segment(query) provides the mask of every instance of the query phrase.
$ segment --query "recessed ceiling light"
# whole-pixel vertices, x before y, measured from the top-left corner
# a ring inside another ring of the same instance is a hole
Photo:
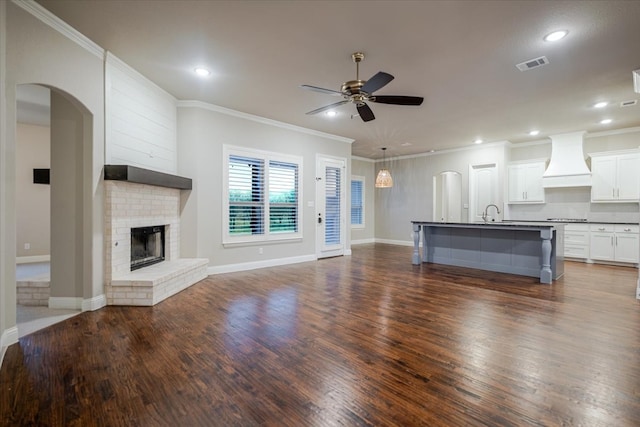
[[[612,121],[612,119],[604,119],[600,121],[600,124],[610,124]]]
[[[211,75],[211,71],[203,67],[196,67],[194,70],[194,72],[198,75],[202,77],[206,77]]]
[[[603,108],[607,106],[608,104],[609,103],[605,101],[601,101],[593,105],[594,108]]]
[[[538,130],[533,130],[528,133],[531,136],[536,136],[538,135],[540,131]]]
[[[404,142],[400,144],[402,145],[400,146],[406,146],[404,147],[408,146],[410,146],[413,144],[409,142]]]
[[[568,30],[561,30],[559,31],[555,31],[549,34],[544,37],[544,41],[551,41],[549,42],[557,41],[563,38],[568,34]]]
[[[477,139],[473,141],[475,144],[480,144],[484,141],[481,139]]]
[[[336,111],[328,111],[327,110],[326,115],[330,117],[334,117],[338,114],[337,113]]]

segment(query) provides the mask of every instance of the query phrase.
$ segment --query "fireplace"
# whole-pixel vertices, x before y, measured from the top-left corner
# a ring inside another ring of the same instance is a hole
[[[146,227],[131,228],[131,271],[161,262],[165,259],[165,226],[152,226]]]

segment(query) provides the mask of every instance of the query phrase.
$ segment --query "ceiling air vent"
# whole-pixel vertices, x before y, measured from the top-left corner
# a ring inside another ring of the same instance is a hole
[[[620,103],[620,107],[625,107],[634,106],[636,105],[638,101],[636,100],[627,100],[629,101],[624,101]]]
[[[541,57],[529,60],[526,61],[516,65],[517,68],[521,71],[525,71],[545,65],[549,63],[548,59],[544,56]]]

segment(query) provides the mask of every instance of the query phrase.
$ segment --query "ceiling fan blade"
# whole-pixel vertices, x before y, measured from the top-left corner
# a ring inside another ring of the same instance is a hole
[[[337,107],[349,102],[349,100],[344,100],[337,102],[311,111],[310,111],[305,114],[310,115],[311,115],[315,114],[332,109],[333,108]]]
[[[362,86],[361,91],[371,94],[377,90],[378,90],[386,85],[394,79],[394,76],[384,72],[380,71],[372,77]]]
[[[364,103],[357,105],[357,110],[360,116],[364,122],[367,122],[375,119],[375,117],[372,111],[368,105]]]
[[[336,96],[340,96],[344,95],[341,92],[323,88],[313,86],[309,85],[300,85],[301,88],[313,91],[331,95]]]
[[[388,104],[403,105],[418,106],[422,104],[424,99],[423,97],[407,96],[375,96],[370,99],[372,102]]]

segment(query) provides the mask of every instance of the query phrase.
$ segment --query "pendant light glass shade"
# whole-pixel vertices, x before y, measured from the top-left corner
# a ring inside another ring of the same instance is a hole
[[[378,173],[375,182],[375,188],[389,188],[393,186],[393,180],[391,175],[389,171],[386,167],[386,155],[385,157],[386,148],[382,148],[383,152],[383,164],[382,168]]]

